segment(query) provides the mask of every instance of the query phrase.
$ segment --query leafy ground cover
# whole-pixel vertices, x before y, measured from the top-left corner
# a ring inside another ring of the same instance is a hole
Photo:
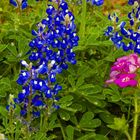
[[[140,124],[139,115],[140,111],[139,74],[140,63],[139,59],[140,47],[140,12],[139,3],[133,2],[133,0],[116,1],[104,0],[92,1],[79,0],[53,1],[45,0],[31,0],[25,1],[15,0],[8,1],[0,0],[0,13],[1,17],[0,22],[0,43],[0,134],[1,139],[16,140],[110,140],[140,140]]]

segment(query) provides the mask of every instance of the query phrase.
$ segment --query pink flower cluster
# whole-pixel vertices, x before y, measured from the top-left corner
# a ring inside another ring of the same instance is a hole
[[[129,54],[131,55],[120,57],[122,58],[118,58],[117,60],[111,68],[110,77],[110,79],[105,82],[108,84],[115,83],[117,85],[122,88],[129,86],[132,86],[133,87],[137,85],[137,80],[135,80],[136,75],[136,71],[140,68],[140,59],[137,54]]]

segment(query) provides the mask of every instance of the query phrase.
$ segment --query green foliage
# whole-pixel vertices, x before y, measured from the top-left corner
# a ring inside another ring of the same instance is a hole
[[[82,128],[92,128],[90,129],[95,128],[101,125],[101,121],[98,119],[92,119],[94,118],[94,114],[91,112],[87,112],[84,114],[83,115],[80,121],[79,126]]]
[[[33,124],[31,125],[30,140],[107,140],[117,140],[127,139],[121,134],[132,130],[131,125],[128,128],[128,123],[132,121],[133,111],[133,105],[132,101],[133,95],[133,89],[129,88],[121,89],[114,85],[106,87],[105,82],[109,76],[110,67],[115,60],[119,57],[128,54],[120,49],[116,49],[110,41],[103,34],[106,27],[110,25],[110,21],[107,20],[107,16],[103,12],[103,7],[98,8],[87,4],[85,0],[83,0],[84,4],[80,5],[73,4],[74,1],[68,3],[75,16],[78,34],[80,38],[79,46],[74,48],[78,60],[77,65],[73,66],[70,65],[68,71],[64,71],[63,74],[59,75],[57,79],[64,89],[59,93],[60,99],[57,103],[61,106],[59,110],[51,114],[45,126],[43,121],[46,116],[41,116],[42,118],[33,120]],[[11,116],[5,108],[8,102],[9,94],[13,94],[16,97],[19,90],[16,84],[17,75],[19,74],[20,67],[19,63],[22,59],[26,60],[28,57],[27,53],[29,49],[28,43],[33,37],[31,31],[41,19],[46,17],[46,13],[45,13],[48,1],[44,0],[37,2],[34,0],[28,0],[29,7],[22,11],[20,11],[9,4],[8,1],[2,0],[0,2],[0,13],[1,17],[0,21],[1,25],[0,26],[1,30],[0,35],[0,122],[1,120],[0,129],[0,133],[3,133],[10,140],[24,140],[27,135],[27,129],[23,123],[26,123],[24,119],[19,118],[19,116],[12,116],[14,120],[8,120]],[[19,114],[20,108],[16,106],[15,114]],[[128,12],[129,8],[125,5],[123,9]],[[121,18],[126,20],[125,16]],[[121,119],[122,114],[126,114],[122,117]],[[120,131],[118,133],[114,130]],[[140,138],[139,134],[138,139]]]
[[[128,131],[128,125],[124,116],[121,117],[123,118],[114,118],[114,124],[111,124],[107,126],[110,127],[112,129],[117,130],[123,132]]]

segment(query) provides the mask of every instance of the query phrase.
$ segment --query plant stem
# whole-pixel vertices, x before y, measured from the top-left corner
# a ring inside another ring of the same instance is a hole
[[[14,140],[14,137],[13,132],[14,134],[13,129],[13,109],[10,109],[10,114],[9,123],[10,127],[11,139]]]
[[[31,135],[30,134],[29,130],[31,119],[31,110],[32,96],[32,86],[30,85],[29,89],[30,91],[28,99],[29,101],[28,100],[27,113],[27,124],[28,122],[27,129],[27,138],[29,139]],[[31,64],[30,68],[31,80],[33,77],[32,78],[33,73],[32,75],[32,68],[31,70],[32,66]],[[28,127],[28,125],[29,125],[29,126]]]
[[[41,114],[40,119],[40,131],[44,130],[43,129],[43,114]]]
[[[61,122],[58,118],[58,120],[62,134],[63,138],[63,140],[66,140],[66,136],[63,128],[61,124]]]
[[[86,19],[86,5],[87,7],[86,3],[87,4],[86,0],[82,0],[82,13],[81,20],[80,31],[80,35],[79,33],[81,40],[84,38],[85,33]]]
[[[135,94],[134,101],[134,107],[135,109],[133,123],[133,127],[132,140],[136,140],[137,130],[138,116],[139,118],[138,109],[138,100],[136,95]]]
[[[129,133],[127,132],[129,131],[126,131],[124,132],[128,139],[129,140],[131,140],[131,137]]]

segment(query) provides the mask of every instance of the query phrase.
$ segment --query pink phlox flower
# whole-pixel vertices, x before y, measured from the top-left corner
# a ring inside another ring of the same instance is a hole
[[[114,79],[114,83],[118,85],[119,87],[123,88],[128,86],[132,86],[133,87],[137,85],[137,81],[134,79],[136,76],[136,74],[121,74],[119,78],[115,80]]]
[[[138,55],[134,53],[135,54],[129,54],[131,55],[121,57],[117,59],[117,62],[119,62],[123,60],[129,62],[130,62],[135,65],[136,65],[138,59]]]
[[[106,80],[106,84],[110,84],[115,82],[114,81],[118,78],[119,78],[120,72],[118,71],[111,71],[110,75],[110,79],[108,80]]]
[[[119,71],[111,71],[110,76],[110,78],[117,78],[120,73]]]
[[[139,67],[140,69],[140,57],[139,59],[137,54],[131,54],[128,56],[124,56],[120,58],[117,59],[117,62],[115,62],[113,68],[112,66],[111,70],[116,70],[124,72],[123,73],[127,72],[125,73],[134,73]]]
[[[137,71],[136,70],[139,68],[135,65],[131,65],[130,63],[129,68],[129,73],[133,73]]]
[[[114,78],[107,80],[105,82],[106,84],[110,84],[115,83],[113,82],[117,79],[112,79]]]
[[[129,67],[131,63],[124,60],[122,60],[122,61],[114,63],[114,64],[116,64],[111,67],[111,71],[115,71],[113,70],[118,71],[119,71],[123,73],[128,73],[129,71]]]
[[[135,54],[129,54],[131,55],[121,57],[117,59],[117,60],[113,65],[111,68],[110,77],[110,79],[106,81],[106,84],[109,84],[114,83],[123,88],[123,87],[132,86],[136,86],[137,84],[137,80],[133,79],[136,77],[136,74],[135,74],[138,68],[139,70],[140,66],[140,59],[137,54],[133,53]]]

